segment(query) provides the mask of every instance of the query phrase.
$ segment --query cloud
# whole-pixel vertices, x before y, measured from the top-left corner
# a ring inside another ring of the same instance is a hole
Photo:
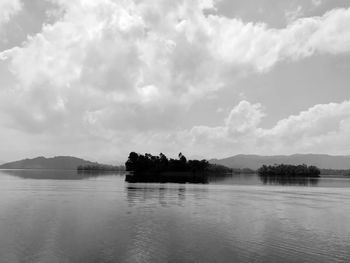
[[[110,132],[102,127],[95,125],[95,132],[75,134],[74,130],[59,135],[52,133],[43,133],[38,135],[25,133],[17,130],[8,130],[2,129],[1,134],[6,137],[11,134],[20,138],[20,145],[10,146],[14,143],[9,140],[4,142],[4,146],[0,153],[6,149],[7,154],[15,154],[19,150],[25,158],[25,152],[51,155],[51,148],[62,154],[74,155],[108,161],[118,160],[122,161],[131,150],[141,152],[165,153],[174,156],[180,151],[186,154],[203,156],[207,158],[214,157],[223,157],[241,153],[250,153],[271,155],[276,154],[308,153],[313,152],[336,154],[349,154],[350,144],[349,136],[350,130],[350,100],[339,103],[319,104],[299,113],[280,120],[270,128],[261,128],[261,121],[265,115],[263,108],[260,104],[253,104],[247,101],[240,101],[222,121],[222,126],[196,126],[190,129],[175,129],[170,131],[154,130],[140,130],[136,133],[121,129]]]
[[[210,16],[207,21],[211,26],[211,52],[224,61],[230,64],[234,64],[247,65],[259,72],[264,72],[270,70],[278,61],[300,59],[311,56],[317,53],[341,54],[350,52],[350,8],[348,9],[335,9],[330,11],[319,17],[300,18],[287,25],[287,27],[280,29],[268,28],[266,24],[262,23],[244,23],[239,20],[216,16]]]
[[[105,1],[57,1],[64,10],[64,16],[52,25],[44,25],[41,33],[29,38],[23,46],[6,51],[1,54],[2,59],[8,61],[11,73],[17,78],[16,89],[13,99],[12,107],[8,112],[21,111],[29,118],[31,123],[38,123],[38,129],[51,126],[50,120],[60,117],[56,122],[61,120],[66,112],[80,114],[81,122],[92,116],[96,117],[109,115],[116,118],[116,122],[123,121],[124,117],[117,117],[131,112],[130,117],[141,115],[146,112],[168,111],[174,104],[180,107],[208,90],[215,89],[218,85],[215,75],[207,74],[213,65],[212,61],[207,54],[207,50],[198,43],[190,43],[184,33],[179,33],[176,27],[181,16],[195,16],[196,14],[189,15],[191,4],[179,4],[159,5],[158,9],[143,3]],[[201,1],[197,1],[197,15],[204,16],[200,11],[208,5]],[[37,94],[41,93],[47,100],[44,104]],[[129,118],[124,124],[131,123]],[[159,21],[162,16],[165,21]]]
[[[318,104],[296,115],[293,115],[279,121],[272,128],[263,128],[259,127],[261,119],[264,115],[261,105],[257,104],[252,104],[246,101],[241,101],[238,105],[234,107],[225,121],[224,125],[215,127],[199,126],[193,128],[183,133],[183,138],[192,143],[189,148],[194,149],[198,149],[198,153],[205,153],[209,155],[212,152],[217,152],[218,147],[223,156],[238,153],[287,154],[298,152],[317,152],[340,153],[349,154],[350,141],[347,135],[350,131],[350,101],[345,101],[341,103]]]
[[[226,127],[231,131],[240,133],[244,133],[248,132],[256,127],[260,123],[262,118],[264,115],[261,110],[261,104],[255,104],[253,105],[246,101],[241,101],[237,106],[233,108],[225,121]]]
[[[270,70],[280,61],[292,61],[318,54],[341,54],[350,52],[350,9],[333,9],[322,16],[296,19],[283,29],[270,28],[264,23],[246,23],[239,19],[223,17],[215,12],[215,1],[148,1],[79,0],[75,1],[61,0],[51,0],[59,6],[61,16],[52,23],[43,25],[41,32],[28,38],[23,44],[0,53],[2,69],[10,84],[0,89],[0,110],[3,116],[2,125],[26,133],[55,138],[81,137],[84,142],[108,140],[114,146],[127,147],[126,142],[141,149],[148,145],[161,149],[165,143],[171,151],[175,145],[195,145],[206,141],[228,153],[234,146],[238,150],[252,151],[260,145],[267,145],[271,136],[282,143],[290,137],[320,138],[324,133],[319,134],[302,121],[310,113],[283,120],[269,131],[258,127],[264,115],[261,105],[243,101],[230,112],[223,126],[213,127],[197,126],[189,131],[183,129],[181,119],[185,117],[191,105],[220,89],[230,86],[240,75],[262,73]],[[19,10],[20,1],[1,1],[12,7],[5,10]],[[14,11],[5,12],[0,8],[4,22]],[[321,119],[315,127],[321,126]],[[243,147],[241,140],[248,146]]]

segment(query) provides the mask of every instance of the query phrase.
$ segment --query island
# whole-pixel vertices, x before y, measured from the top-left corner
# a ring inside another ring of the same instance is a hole
[[[35,158],[29,159],[24,159],[3,164],[0,167],[0,169],[23,169],[44,170],[76,170],[78,166],[84,166],[95,165],[98,163],[71,156],[64,156],[46,157],[40,156]]]
[[[130,172],[126,176],[126,182],[158,182],[199,183],[207,183],[210,175],[224,175],[228,173],[232,173],[232,169],[226,167],[222,165],[211,164],[206,160],[189,160],[180,152],[178,156],[178,159],[168,158],[162,152],[157,156],[147,153],[143,155],[135,152],[131,152],[125,164],[126,171]]]
[[[274,164],[276,165],[264,165],[259,168],[257,172],[260,176],[269,177],[285,177],[292,178],[290,177],[299,178],[305,177],[306,178],[316,178],[320,177],[320,169],[315,166],[307,166],[306,164],[298,165],[278,164]]]

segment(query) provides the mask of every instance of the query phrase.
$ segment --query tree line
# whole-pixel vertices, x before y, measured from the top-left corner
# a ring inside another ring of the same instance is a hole
[[[125,164],[126,171],[141,172],[151,172],[155,173],[168,172],[190,172],[194,173],[207,171],[211,166],[207,160],[189,160],[180,152],[178,156],[178,159],[168,158],[162,152],[157,156],[148,153],[144,154],[139,154],[135,152],[131,152]],[[219,169],[217,166],[215,169]]]
[[[274,165],[264,165],[258,169],[258,174],[261,176],[270,176],[297,177],[319,177],[320,173],[320,169],[315,166],[307,166],[306,164],[300,165],[292,165],[282,164],[276,165],[278,164]]]

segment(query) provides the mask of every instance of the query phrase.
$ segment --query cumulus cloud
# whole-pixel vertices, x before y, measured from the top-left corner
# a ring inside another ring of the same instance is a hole
[[[292,123],[307,117],[306,113],[281,121],[271,130],[260,129],[259,125],[264,115],[260,104],[251,104],[244,100],[230,112],[223,126],[213,128],[204,126],[194,127],[190,132],[182,131],[180,116],[184,116],[192,103],[228,85],[243,73],[265,73],[280,61],[301,59],[319,53],[340,54],[350,52],[350,9],[337,9],[327,12],[322,16],[296,19],[283,29],[270,28],[264,23],[246,23],[239,19],[225,17],[207,10],[215,11],[215,1],[208,0],[184,1],[136,1],[51,0],[59,6],[61,16],[52,24],[43,25],[41,32],[28,38],[23,45],[1,52],[0,62],[6,66],[4,73],[12,83],[0,90],[0,108],[7,126],[25,132],[59,136],[76,134],[83,137],[105,139],[120,144],[123,139],[136,145],[155,144],[154,140],[165,142],[171,140],[179,145],[190,141],[194,143],[208,139],[211,143],[224,144],[229,140],[238,144],[238,137],[251,147],[255,147],[254,143],[263,144],[267,136],[288,137],[295,128]],[[303,126],[312,124],[302,123],[294,133],[308,135],[313,129]],[[6,10],[17,10],[21,7],[19,1],[1,1],[8,4]],[[4,22],[15,11],[1,11]],[[167,136],[169,130],[174,130],[178,133]],[[321,120],[314,125],[320,126]]]
[[[188,148],[199,149],[199,152],[215,152],[215,147],[221,146],[222,153],[228,155],[235,153],[262,153],[274,154],[302,152],[311,152],[315,151],[328,152],[349,154],[350,142],[348,135],[350,131],[350,101],[345,101],[341,103],[333,103],[316,105],[296,115],[293,115],[279,121],[272,128],[263,128],[259,127],[260,121],[264,114],[261,105],[257,104],[252,104],[246,101],[241,101],[238,105],[233,108],[226,120],[224,125],[215,127],[201,126],[195,127],[182,134],[193,144]],[[230,118],[238,113],[242,113],[237,115],[244,118]]]
[[[262,23],[255,24],[251,23],[244,24],[242,21],[235,19],[229,19],[224,17],[210,16],[207,21],[212,25],[211,52],[228,63],[235,64],[247,65],[260,72],[267,71],[278,62],[284,60],[293,60],[308,57],[317,53],[325,53],[338,54],[350,52],[350,30],[348,29],[350,24],[350,9],[336,9],[330,11],[319,17],[301,18],[294,21],[285,28],[281,29],[268,28],[266,24]]]

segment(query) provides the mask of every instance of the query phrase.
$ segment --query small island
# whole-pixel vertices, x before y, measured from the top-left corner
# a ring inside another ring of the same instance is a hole
[[[264,165],[258,169],[258,175],[265,177],[275,177],[296,178],[316,178],[320,177],[320,169],[315,166],[299,165],[275,164],[277,165]]]
[[[178,159],[168,158],[161,152],[158,157],[148,153],[143,155],[135,152],[131,152],[125,165],[126,171],[130,172],[126,177],[126,181],[131,182],[173,182],[184,183],[188,182],[195,183],[206,183],[209,175],[214,173],[218,175],[224,175],[222,174],[232,173],[232,169],[226,167],[221,165],[210,164],[207,160],[189,160],[180,152],[178,156]]]

